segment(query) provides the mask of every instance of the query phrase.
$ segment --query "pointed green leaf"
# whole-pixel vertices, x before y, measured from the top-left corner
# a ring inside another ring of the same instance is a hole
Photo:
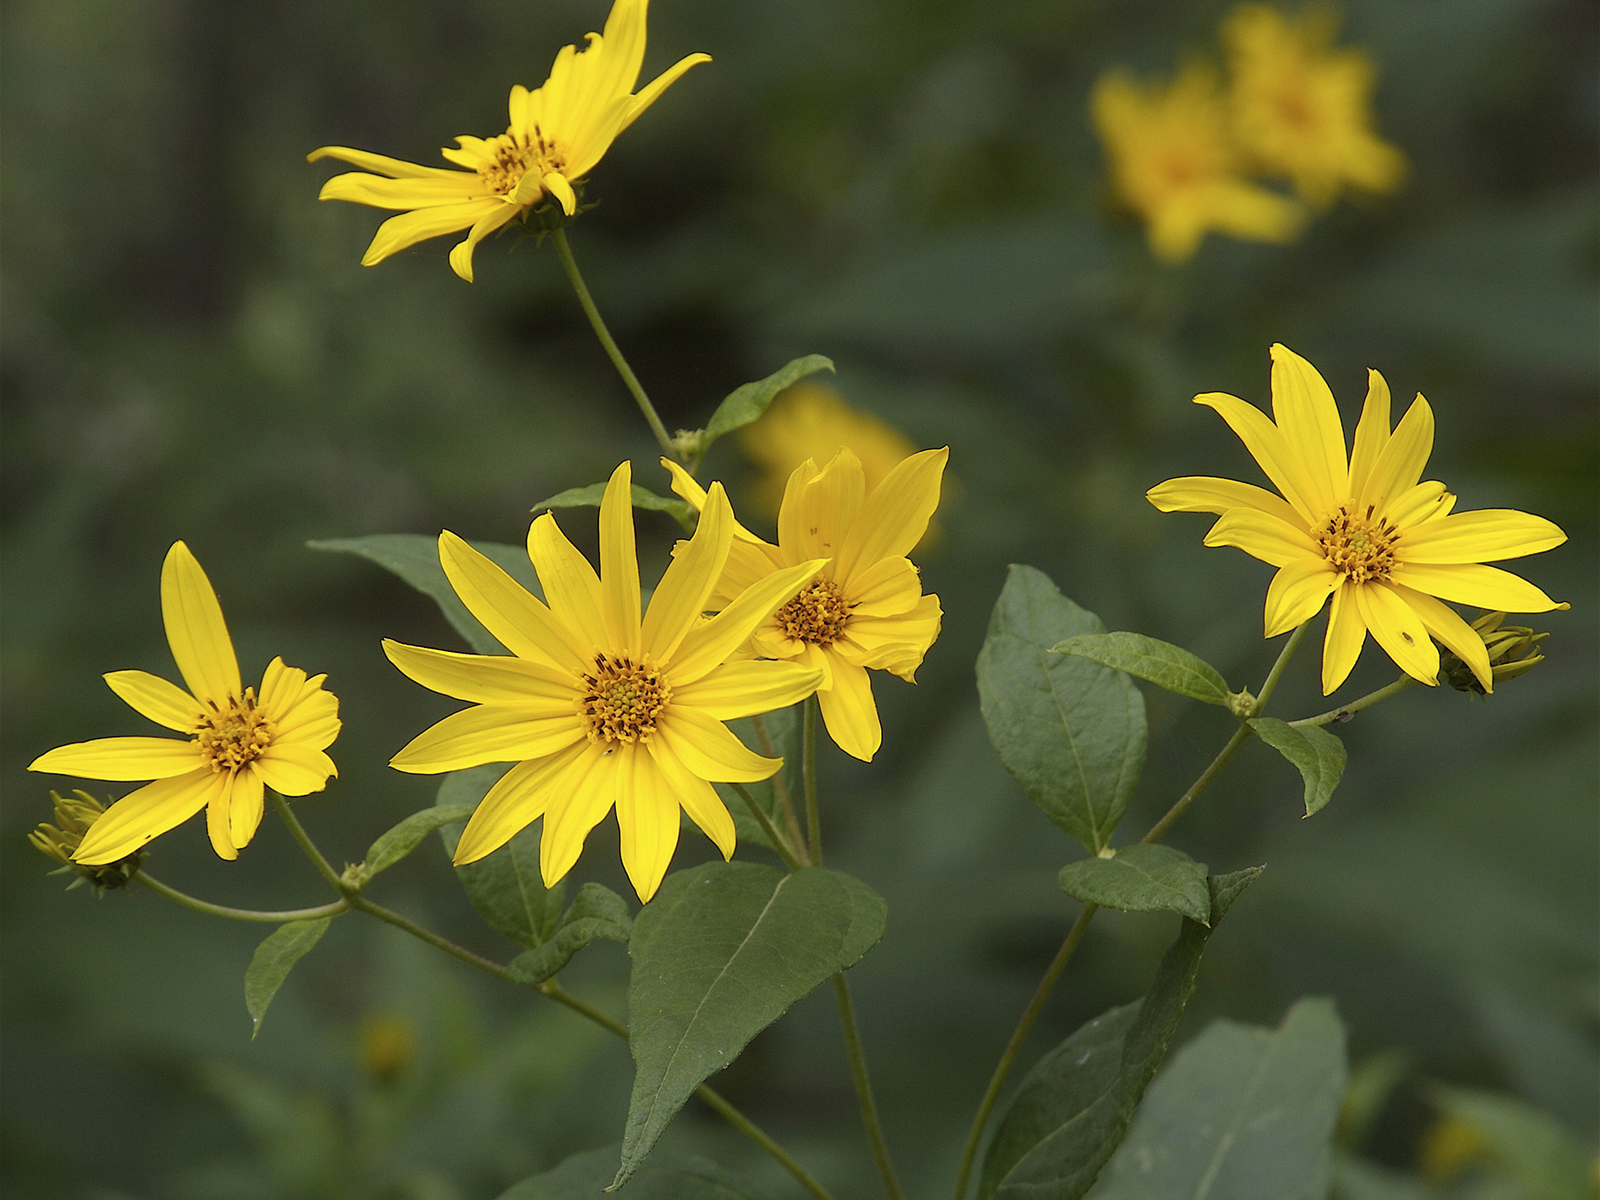
[[[473,805],[459,804],[421,810],[408,816],[376,839],[365,856],[364,864],[368,878],[408,856],[427,835],[445,825],[466,820],[473,811]]]
[[[701,444],[701,455],[717,440],[736,429],[753,422],[765,413],[779,393],[802,378],[821,371],[833,372],[836,368],[829,358],[819,355],[809,355],[794,360],[762,380],[742,385],[723,400],[707,424]]]
[[[547,942],[519,955],[508,964],[507,970],[513,981],[522,984],[539,984],[552,977],[565,967],[579,950],[599,940],[610,940],[626,945],[631,935],[632,918],[624,899],[613,891],[597,883],[589,882],[583,884]]]
[[[1227,1197],[1231,1200],[1326,1200],[1331,1183],[1333,1159],[1332,1140],[1346,1082],[1344,1031],[1330,999],[1312,998],[1295,1003],[1276,1030],[1218,1021],[1180,1051],[1151,1088],[1122,1145],[1091,1194],[1092,1200],[1200,1200]]]
[[[491,927],[525,946],[537,947],[549,940],[559,922],[565,890],[563,882],[550,889],[544,886],[539,865],[539,827],[531,826],[517,833],[507,844],[483,858],[455,869],[470,901]],[[444,776],[438,795],[439,806],[473,808],[508,768],[506,763],[455,771]],[[465,823],[463,819],[439,828],[446,852],[452,855]]]
[[[1112,858],[1092,857],[1069,864],[1060,871],[1059,880],[1062,891],[1076,899],[1127,912],[1171,911],[1209,925],[1211,906],[1206,867],[1177,850],[1164,845],[1139,843],[1123,848]]]
[[[636,1172],[625,1193],[629,1200],[764,1200],[765,1194],[714,1163],[696,1156],[664,1151]],[[524,1179],[499,1196],[499,1200],[593,1200],[606,1189],[614,1174],[619,1147],[615,1144],[573,1155],[553,1169]]]
[[[1051,648],[1054,652],[1082,657],[1153,683],[1169,691],[1211,704],[1228,707],[1229,692],[1224,679],[1214,668],[1187,650],[1169,643],[1132,632],[1113,632],[1104,634],[1079,635],[1066,639]]]
[[[1080,657],[1051,653],[1050,648],[1077,634],[1104,632],[1100,619],[1063,596],[1046,576],[1031,567],[1013,565],[993,614],[977,667],[980,700],[990,739],[1007,769],[1034,803],[1056,824],[1096,854],[1106,846],[1138,782],[1147,739],[1143,698],[1125,674]]]
[[[693,532],[698,516],[688,503],[675,497],[663,497],[637,484],[631,484],[633,508],[667,513],[687,531]],[[607,484],[602,482],[568,489],[534,505],[530,512],[537,514],[543,510],[576,507],[597,507],[601,504]]]
[[[257,946],[245,975],[245,996],[247,1009],[252,1019],[252,1041],[258,1033],[268,1007],[292,968],[321,938],[334,918],[323,917],[318,919],[285,923],[270,934]]]
[[[1297,768],[1303,777],[1305,817],[1313,815],[1326,805],[1342,776],[1347,761],[1346,750],[1339,738],[1318,726],[1295,726],[1273,718],[1254,718],[1249,721],[1250,726],[1261,740],[1275,749]]]
[[[837,871],[809,867],[793,873],[758,864],[716,862],[670,875],[635,920],[629,951],[632,962],[629,1002],[630,1046],[637,1066],[616,1186],[628,1180],[686,1100],[706,1078],[729,1065],[753,1037],[821,983],[854,964],[883,936],[887,910],[884,901],[865,884]]]

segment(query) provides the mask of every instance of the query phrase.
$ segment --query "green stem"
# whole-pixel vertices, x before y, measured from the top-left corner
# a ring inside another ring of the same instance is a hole
[[[803,711],[803,747],[802,754],[805,804],[808,830],[808,858],[811,864],[820,867],[823,861],[819,810],[817,796],[816,765],[816,728],[818,712],[818,702],[814,694],[805,700]]]
[[[868,1137],[872,1153],[887,1196],[892,1200],[904,1200],[904,1195],[894,1169],[879,1117],[870,1076],[861,1044],[852,1002],[844,973],[834,975],[832,981],[838,1004],[853,1079],[858,1098],[862,1121]]]
[[[790,871],[799,870],[805,863],[752,794],[743,784],[736,782],[729,784],[741,798],[768,838],[773,847]]]
[[[772,777],[775,796],[779,799],[788,825],[791,845],[802,845],[804,836],[802,832],[790,789],[784,778],[785,773],[781,770]],[[768,757],[779,757],[762,714],[756,714],[752,720],[763,754]]]
[[[684,461],[683,456],[674,446],[671,438],[639,381],[620,350],[601,317],[578,269],[563,229],[558,227],[551,235],[565,272],[582,308],[602,346],[640,409],[665,454]]]
[[[1341,706],[1318,715],[1289,722],[1292,727],[1321,726],[1341,721],[1364,709],[1389,698],[1414,685],[1417,681],[1408,675],[1401,675],[1397,680],[1384,687]]]
[[[269,792],[274,806],[285,823],[294,839],[322,876],[342,895],[348,896],[353,894],[352,889],[334,870],[312,841],[284,798],[273,792]]]
[[[161,896],[191,910],[208,915],[239,921],[279,924],[337,916],[351,907],[348,901],[344,899],[320,906],[276,911],[243,909],[215,904],[187,894],[161,882],[141,869],[133,877],[134,881]]]
[[[351,896],[350,900],[351,906],[403,931],[467,964],[503,980],[512,982],[506,968],[435,933],[399,914],[359,896]]]
[[[769,1136],[718,1093],[702,1084],[695,1092],[705,1103],[785,1168],[805,1190],[818,1200],[833,1200],[831,1193],[813,1176]]]
[[[1289,662],[1308,633],[1310,625],[1309,619],[1296,628],[1285,644],[1256,697],[1250,716],[1258,716],[1276,688],[1281,677]]]

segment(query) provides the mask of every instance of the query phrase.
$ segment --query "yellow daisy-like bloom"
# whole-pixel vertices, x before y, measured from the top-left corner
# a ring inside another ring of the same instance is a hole
[[[1235,137],[1254,165],[1267,173],[1287,176],[1305,201],[1317,207],[1328,207],[1347,186],[1378,193],[1395,190],[1405,175],[1404,154],[1376,134],[1370,100],[1377,74],[1370,56],[1362,50],[1333,48],[1338,23],[1331,8],[1310,7],[1294,22],[1267,5],[1245,4],[1236,8],[1223,27],[1231,78],[1230,99]]]
[[[218,600],[203,570],[181,540],[167,554],[160,579],[163,619],[173,657],[189,691],[141,670],[124,670],[103,676],[113,691],[143,716],[185,737],[113,737],[59,747],[37,758],[28,769],[100,780],[155,780],[120,799],[92,824],[71,859],[90,866],[116,862],[205,808],[209,838],[218,856],[231,861],[250,842],[262,818],[265,786],[287,797],[320,791],[337,769],[325,751],[340,731],[337,698],[322,687],[326,675],[312,677],[274,657],[258,688],[242,686],[239,667]]]
[[[488,791],[461,835],[454,861],[462,865],[486,856],[542,815],[541,872],[551,886],[574,866],[588,834],[615,806],[624,866],[641,900],[650,900],[678,845],[681,807],[728,858],[735,848],[735,825],[710,782],[752,782],[770,777],[782,763],[749,751],[723,722],[793,704],[817,688],[821,672],[794,664],[728,661],[759,625],[803,588],[824,564],[808,561],[758,581],[709,621],[701,619],[735,537],[732,511],[720,487],[715,487],[694,536],[667,569],[643,616],[634,538],[630,463],[622,463],[608,482],[600,511],[601,573],[569,542],[548,512],[532,522],[527,548],[548,602],[533,597],[495,564],[448,531],[440,537],[440,564],[467,609],[512,652],[510,657],[462,654],[384,642],[389,659],[415,682],[474,705],[442,720],[411,741],[391,761],[401,771],[432,774],[493,762],[517,763]]]
[[[825,558],[826,566],[808,586],[759,625],[746,651],[759,657],[800,662],[822,673],[817,693],[826,728],[837,745],[856,758],[869,762],[881,745],[882,733],[868,669],[885,669],[910,682],[939,631],[943,615],[937,595],[923,595],[919,570],[905,557],[922,538],[937,505],[949,448],[921,451],[903,460],[869,493],[862,464],[851,450],[840,450],[823,469],[809,459],[790,475],[778,518],[778,545],[771,545],[739,525],[724,572],[711,599],[714,608],[763,579],[786,573],[798,561]],[[706,493],[679,465],[663,458],[673,477],[673,490],[692,505],[707,512]]]
[[[308,162],[331,157],[364,169],[332,178],[323,186],[319,199],[338,199],[406,212],[383,222],[361,261],[368,267],[420,241],[466,229],[470,233],[449,254],[450,267],[463,279],[473,281],[472,250],[485,237],[551,195],[569,217],[577,212],[576,188],[623,131],[688,69],[711,58],[700,52],[681,59],[637,94],[633,92],[645,53],[647,0],[616,0],[602,34],[589,33],[584,50],[568,45],[561,50],[544,85],[531,91],[520,84],[511,89],[507,132],[490,138],[458,137],[458,147],[441,150],[444,157],[465,171],[428,167],[345,147],[322,147],[308,155]]]
[[[1547,519],[1509,509],[1451,513],[1456,498],[1438,481],[1420,481],[1433,444],[1434,414],[1421,394],[1391,431],[1389,387],[1377,371],[1369,371],[1369,388],[1348,461],[1338,409],[1327,383],[1311,364],[1282,345],[1272,346],[1271,388],[1274,420],[1235,396],[1211,392],[1194,398],[1221,414],[1284,498],[1247,483],[1208,477],[1173,478],[1150,490],[1147,497],[1159,510],[1219,513],[1204,542],[1210,546],[1231,545],[1279,568],[1265,599],[1265,635],[1272,638],[1308,620],[1332,597],[1322,668],[1323,693],[1332,693],[1352,671],[1368,631],[1403,671],[1424,684],[1435,685],[1441,664],[1435,640],[1465,662],[1486,692],[1492,690],[1492,673],[1483,639],[1443,601],[1529,614],[1564,607],[1518,576],[1483,563],[1543,552],[1566,541],[1565,533]]]
[[[1146,221],[1151,252],[1168,263],[1190,259],[1206,231],[1214,230],[1244,239],[1282,243],[1299,235],[1305,212],[1297,203],[1249,182],[1228,129],[1228,117],[1214,71],[1194,63],[1184,69],[1170,86],[1143,86],[1123,70],[1108,71],[1096,84],[1091,101],[1094,121],[1110,157],[1113,183],[1118,197]]]

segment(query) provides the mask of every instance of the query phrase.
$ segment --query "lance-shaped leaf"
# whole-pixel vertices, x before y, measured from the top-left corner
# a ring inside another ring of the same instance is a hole
[[[1262,871],[1262,867],[1209,878],[1210,926],[1185,918],[1179,936],[1162,960],[1150,990],[1140,1003],[1113,1009],[1083,1027],[1049,1053],[1026,1076],[1010,1104],[986,1154],[978,1194],[981,1200],[1077,1200],[1084,1196],[1117,1147],[1140,1100],[1165,1055],[1192,991],[1205,943],[1227,909]]]
[[[285,923],[270,934],[257,946],[245,976],[245,994],[247,1009],[252,1019],[252,1040],[258,1034],[267,1009],[292,968],[321,938],[334,918],[324,917],[318,919]]]
[[[1059,880],[1062,891],[1076,899],[1127,912],[1172,911],[1204,924],[1210,924],[1211,898],[1207,883],[1207,868],[1179,851],[1164,845],[1138,843],[1118,850],[1113,858],[1093,857],[1069,864],[1060,871]]]
[[[1028,566],[1013,566],[991,617],[988,635],[977,663],[979,695],[990,739],[1007,769],[1033,801],[1052,821],[1096,854],[1106,846],[1137,785],[1148,738],[1142,697],[1125,674],[1083,658],[1050,652],[1052,647],[1077,634],[1104,632],[1100,619],[1063,596],[1047,576]]]
[[[637,509],[666,513],[687,531],[693,532],[698,516],[688,503],[675,497],[663,497],[637,484],[633,484],[631,492],[632,506]],[[601,504],[607,484],[600,482],[589,485],[568,489],[538,503],[530,510],[536,514],[547,509],[578,507],[597,507]]]
[[[1156,684],[1169,691],[1208,703],[1225,707],[1229,706],[1229,692],[1222,676],[1206,662],[1185,649],[1160,640],[1129,632],[1112,632],[1104,634],[1078,635],[1064,640],[1051,648],[1057,653],[1079,656]]]
[[[1180,1051],[1151,1088],[1120,1149],[1091,1194],[1092,1200],[1201,1200],[1206,1197],[1234,1200],[1326,1200],[1331,1183],[1333,1157],[1332,1140],[1346,1084],[1344,1031],[1330,999],[1312,998],[1295,1003],[1276,1030],[1218,1021]]]
[[[413,534],[385,534],[351,538],[307,542],[312,549],[356,554],[385,568],[434,600],[450,624],[479,654],[503,654],[508,651],[468,611],[458,598],[438,561],[438,537]],[[542,596],[532,565],[524,548],[500,543],[472,542],[472,546],[494,562],[536,596]]]
[[[840,872],[812,867],[791,873],[760,864],[716,862],[670,875],[635,920],[629,951],[632,962],[629,1002],[630,1046],[637,1066],[616,1186],[633,1174],[684,1102],[707,1077],[729,1065],[752,1038],[825,980],[854,964],[882,937],[888,906],[868,885]]]
[[[1319,726],[1295,726],[1274,718],[1254,718],[1249,721],[1250,726],[1261,740],[1275,749],[1299,770],[1304,782],[1305,817],[1313,815],[1326,805],[1342,776],[1347,760],[1346,750],[1340,739]]]
[[[564,881],[546,889],[539,866],[539,827],[531,826],[517,833],[508,843],[480,860],[455,868],[470,901],[491,927],[525,946],[537,947],[549,940],[559,922],[565,890]],[[505,763],[454,771],[445,776],[438,793],[439,806],[467,808],[469,813],[508,768]],[[446,851],[452,856],[466,821],[458,820],[439,828]]]
[[[765,413],[779,393],[799,380],[820,371],[834,372],[835,368],[831,359],[821,355],[808,355],[793,360],[764,379],[743,385],[727,396],[716,409],[706,427],[701,443],[701,455],[717,440],[736,429],[753,422]]]
[[[695,1156],[664,1151],[636,1173],[625,1192],[629,1200],[765,1200],[765,1194],[712,1162]],[[551,1170],[524,1179],[502,1194],[497,1200],[595,1200],[612,1179],[618,1148],[615,1144],[573,1155]]]
[[[508,964],[507,970],[513,981],[522,984],[541,983],[563,970],[578,951],[599,940],[609,940],[626,944],[631,936],[632,919],[625,901],[615,892],[597,883],[589,882],[583,884],[547,942],[519,955]]]
[[[471,816],[473,805],[455,804],[441,807],[437,806],[411,814],[375,840],[365,856],[364,865],[368,878],[407,857],[427,835],[445,825],[465,821]]]

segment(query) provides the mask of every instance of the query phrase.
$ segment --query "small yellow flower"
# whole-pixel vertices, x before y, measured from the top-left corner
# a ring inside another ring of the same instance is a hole
[[[472,282],[472,252],[480,240],[551,196],[569,218],[577,212],[576,188],[623,131],[689,68],[711,59],[700,52],[681,59],[637,94],[633,92],[644,57],[647,0],[615,0],[602,35],[590,33],[583,51],[569,45],[560,51],[543,86],[531,91],[520,84],[510,90],[508,131],[487,139],[464,135],[441,154],[464,171],[429,167],[345,147],[322,147],[308,155],[308,162],[331,157],[365,169],[331,178],[318,198],[344,200],[403,212],[382,224],[361,261],[368,267],[420,241],[466,229],[469,235],[450,252],[450,266],[462,279]]]
[[[826,728],[837,745],[856,758],[869,762],[881,745],[882,732],[867,670],[886,669],[910,682],[941,627],[942,612],[937,595],[923,595],[918,569],[905,557],[920,541],[937,506],[949,448],[923,451],[904,459],[869,493],[862,464],[849,449],[840,450],[822,469],[809,459],[791,473],[778,518],[778,545],[771,545],[738,525],[727,565],[711,601],[714,608],[761,580],[793,569],[793,563],[818,558],[827,562],[814,581],[757,627],[748,650],[759,657],[801,662],[822,672],[817,694]],[[663,458],[662,462],[673,475],[673,490],[692,505],[707,512],[706,493],[679,465]]]
[[[1271,386],[1274,421],[1245,401],[1219,392],[1197,395],[1194,400],[1219,412],[1284,498],[1250,484],[1205,476],[1171,479],[1150,490],[1147,498],[1161,511],[1211,512],[1221,515],[1204,540],[1210,546],[1231,545],[1279,568],[1265,599],[1265,636],[1274,637],[1312,618],[1332,596],[1322,667],[1323,693],[1332,693],[1351,673],[1368,632],[1405,672],[1426,685],[1439,682],[1439,642],[1466,664],[1485,692],[1492,691],[1493,677],[1483,638],[1443,601],[1529,614],[1564,607],[1515,574],[1481,564],[1546,551],[1566,541],[1566,534],[1546,519],[1510,509],[1451,513],[1456,498],[1440,482],[1420,480],[1434,441],[1433,411],[1421,395],[1391,431],[1389,387],[1377,371],[1369,371],[1369,388],[1349,459],[1336,403],[1325,381],[1311,364],[1282,345],[1272,346]]]
[[[1110,157],[1113,185],[1120,200],[1145,219],[1151,251],[1163,261],[1174,263],[1191,258],[1205,232],[1212,230],[1251,240],[1285,243],[1299,234],[1305,211],[1294,202],[1248,181],[1229,132],[1227,114],[1214,72],[1201,64],[1190,64],[1170,86],[1142,85],[1123,70],[1108,71],[1096,84],[1092,98],[1092,116]]]
[[[752,782],[770,777],[782,763],[750,752],[723,722],[793,704],[816,690],[821,672],[794,664],[728,661],[759,625],[803,588],[824,564],[807,561],[757,581],[710,621],[701,618],[734,541],[734,517],[720,486],[715,486],[695,534],[667,569],[643,615],[634,540],[630,463],[623,462],[609,480],[600,510],[601,570],[599,576],[546,512],[531,524],[527,546],[548,603],[538,600],[460,538],[446,531],[440,538],[440,564],[463,603],[511,652],[511,657],[462,654],[384,642],[390,660],[417,683],[474,705],[442,720],[411,741],[391,761],[401,771],[430,774],[495,762],[517,763],[487,794],[464,829],[454,856],[458,865],[481,859],[542,815],[541,870],[547,886],[558,882],[577,861],[588,833],[616,807],[624,866],[642,901],[653,896],[674,854],[683,809],[728,858],[735,848],[735,825],[710,782]]]
[[[1376,134],[1370,100],[1377,76],[1371,57],[1360,49],[1334,49],[1337,19],[1329,7],[1312,6],[1294,22],[1266,4],[1244,4],[1235,9],[1223,27],[1231,78],[1230,98],[1235,137],[1252,163],[1267,174],[1287,176],[1306,203],[1327,208],[1347,186],[1381,194],[1398,188],[1407,167],[1403,154]]]
[[[188,691],[145,671],[125,670],[103,676],[113,691],[144,717],[183,734],[185,738],[115,737],[64,746],[38,757],[28,769],[102,780],[155,780],[122,798],[96,819],[71,857],[75,863],[92,866],[115,862],[204,809],[211,842],[218,856],[231,861],[251,840],[262,817],[265,786],[288,797],[322,790],[337,768],[325,752],[340,732],[336,697],[322,688],[326,675],[312,677],[274,657],[258,688],[242,686],[237,660],[215,592],[188,547],[180,540],[168,552],[161,575],[161,600],[167,639]]]

